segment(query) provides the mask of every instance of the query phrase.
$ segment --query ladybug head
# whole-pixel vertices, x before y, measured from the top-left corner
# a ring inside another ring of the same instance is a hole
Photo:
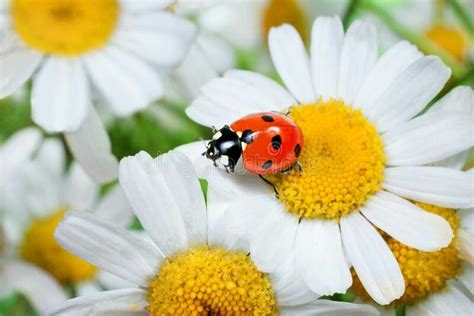
[[[242,151],[241,142],[239,137],[227,124],[224,127],[216,131],[211,140],[207,145],[207,150],[203,154],[209,159],[213,161],[216,166],[221,165],[226,168],[226,170],[234,171],[235,164],[237,163],[240,158]]]

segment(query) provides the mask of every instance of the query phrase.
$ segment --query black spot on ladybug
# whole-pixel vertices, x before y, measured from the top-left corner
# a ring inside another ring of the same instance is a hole
[[[271,160],[267,160],[262,166],[265,170],[270,168],[272,166],[272,162]]]
[[[268,115],[264,115],[260,117],[263,119],[261,120],[264,120],[266,122],[274,122],[274,118],[272,116]]]
[[[300,144],[298,144],[295,146],[294,153],[295,151],[295,156],[298,158],[301,152],[301,148]]]
[[[252,130],[248,129],[242,132],[241,141],[247,144],[249,144],[253,142],[254,138],[254,132]]]
[[[281,146],[282,140],[280,135],[278,135],[274,136],[271,140],[271,143],[274,150],[279,150]]]

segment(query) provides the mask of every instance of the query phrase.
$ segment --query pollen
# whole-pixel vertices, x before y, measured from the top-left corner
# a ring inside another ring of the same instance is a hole
[[[270,0],[264,9],[262,15],[263,42],[267,41],[269,31],[272,27],[276,27],[282,24],[287,23],[293,25],[306,44],[309,39],[309,23],[304,10],[297,0]]]
[[[449,26],[438,25],[432,27],[425,31],[426,36],[439,47],[441,48],[450,54],[455,58],[461,62],[463,62],[466,60],[468,47],[468,40],[466,35],[461,32],[461,31]]]
[[[424,252],[407,247],[383,232],[382,235],[395,256],[400,268],[405,281],[405,292],[402,297],[394,301],[391,305],[414,304],[424,299],[429,295],[444,290],[448,281],[459,275],[461,271],[461,261],[459,253],[456,246],[457,240],[457,231],[460,225],[458,216],[454,210],[416,202],[415,204],[429,212],[439,215],[448,221],[452,229],[456,234],[449,246],[435,252]],[[357,294],[363,298],[368,299],[368,296],[356,275],[353,273],[354,278],[353,289]]]
[[[288,174],[273,175],[269,177],[279,191],[279,198],[285,205],[287,211],[301,218],[314,218],[338,221],[342,217],[358,209],[369,197],[380,189],[383,178],[383,174],[385,159],[382,142],[375,128],[365,117],[362,112],[344,104],[342,101],[331,100],[327,102],[321,102],[293,107],[291,111],[291,117],[301,129],[305,139],[305,145],[298,159],[302,166],[303,172],[294,171]]]
[[[149,282],[148,302],[150,315],[266,315],[276,315],[277,310],[275,296],[269,279],[266,274],[259,271],[249,257],[243,252],[228,251],[217,247],[198,246],[176,255],[163,264],[157,276]]]
[[[54,237],[54,231],[64,215],[65,209],[63,208],[46,218],[36,219],[25,232],[23,240],[20,247],[20,254],[23,259],[36,265],[48,272],[58,280],[61,284],[67,284],[74,283],[91,279],[96,274],[96,268],[92,265],[68,252],[61,247],[56,241]]]
[[[117,26],[120,8],[117,0],[12,0],[11,11],[13,27],[21,39],[30,47],[46,54],[52,54],[66,56],[75,56],[104,46]]]

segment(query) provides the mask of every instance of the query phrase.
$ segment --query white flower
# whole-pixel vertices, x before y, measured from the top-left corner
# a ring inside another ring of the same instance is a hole
[[[217,188],[209,185],[206,204],[197,175],[189,159],[180,152],[172,152],[153,159],[146,153],[142,152],[121,161],[119,177],[120,183],[137,216],[151,239],[138,238],[127,231],[119,228],[112,223],[82,212],[69,212],[56,230],[56,238],[62,246],[103,269],[137,284],[138,288],[109,291],[70,300],[60,306],[47,310],[46,315],[96,315],[140,312],[153,315],[173,314],[184,315],[193,313],[222,314],[236,309],[253,314],[274,314],[278,311],[282,315],[339,315],[344,312],[353,315],[372,315],[375,311],[367,306],[320,300],[295,276],[291,264],[282,265],[276,273],[268,274],[262,273],[247,255],[246,243],[230,234],[220,225],[224,213]]]
[[[373,299],[380,304],[386,304],[400,297],[404,291],[404,280],[394,256],[374,226],[410,247],[424,251],[435,251],[447,246],[453,237],[452,229],[442,217],[423,211],[408,200],[413,200],[451,208],[466,208],[473,205],[473,183],[469,174],[449,167],[447,158],[458,155],[454,162],[458,161],[473,144],[473,91],[467,87],[457,88],[435,104],[430,112],[416,117],[439,92],[450,76],[450,70],[435,56],[423,56],[414,46],[402,41],[377,59],[376,31],[371,25],[358,21],[353,23],[345,35],[339,18],[324,17],[315,20],[312,31],[311,58],[307,56],[303,43],[293,27],[286,25],[272,29],[269,36],[269,46],[273,62],[288,91],[262,75],[250,72],[233,70],[205,85],[200,96],[187,110],[187,115],[205,126],[222,126],[250,113],[265,111],[283,111],[291,106],[291,116],[300,127],[305,137],[305,143],[299,159],[303,166],[303,174],[278,175],[270,177],[280,194],[278,199],[258,177],[251,175],[208,174],[212,164],[204,158],[196,158],[209,182],[219,183],[221,190],[228,192],[233,207],[225,214],[234,231],[249,240],[252,257],[265,271],[272,272],[279,261],[295,253],[296,269],[312,290],[320,294],[343,293],[352,285],[351,266]],[[202,143],[181,148],[193,157],[198,157],[203,150]],[[433,163],[444,166],[426,166]]]
[[[79,211],[93,210],[97,216],[113,221],[118,225],[125,226],[131,223],[133,214],[119,186],[113,186],[103,197],[98,196],[100,187],[91,180],[76,163],[72,163],[67,172],[65,154],[61,142],[56,139],[42,139],[41,133],[37,129],[30,128],[16,132],[0,149],[0,194],[1,224],[3,233],[1,245],[3,260],[0,264],[0,283],[7,288],[8,292],[17,291],[23,294],[40,310],[51,304],[57,304],[67,298],[58,283],[74,285],[79,293],[99,290],[101,286],[116,288],[128,283],[101,271],[64,250],[53,239],[54,230],[61,219],[65,211],[72,208]]]
[[[164,10],[171,4],[171,0],[142,1],[116,0],[93,1],[87,0],[62,1],[57,0],[5,0],[0,3],[0,32],[3,38],[0,50],[0,66],[2,73],[0,84],[0,98],[10,95],[28,79],[34,76],[32,92],[32,115],[35,122],[49,132],[69,132],[77,130],[85,120],[92,107],[93,93],[97,93],[116,115],[125,116],[144,108],[152,101],[163,94],[163,75],[182,60],[195,36],[195,28],[193,24]]]
[[[472,296],[474,292],[474,247],[473,243],[474,237],[474,210],[470,209],[457,211],[424,205],[425,210],[436,212],[448,219],[455,233],[456,237],[448,247],[434,253],[425,253],[414,250],[388,238],[391,248],[396,254],[398,261],[401,265],[403,274],[408,281],[406,285],[406,292],[396,304],[406,304],[406,316],[425,315],[469,315],[474,307]],[[394,307],[387,309],[378,307],[383,315],[395,315]],[[356,292],[362,290],[358,288]]]

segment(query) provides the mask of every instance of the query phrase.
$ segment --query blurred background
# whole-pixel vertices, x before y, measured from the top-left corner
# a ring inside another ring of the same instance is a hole
[[[189,119],[184,111],[199,91],[199,87],[207,80],[233,68],[257,71],[279,80],[269,58],[266,38],[270,28],[286,22],[294,25],[308,45],[312,22],[316,17],[324,15],[339,15],[346,28],[355,18],[369,21],[377,26],[381,53],[401,39],[409,40],[425,53],[437,55],[452,69],[452,77],[438,98],[457,85],[474,85],[474,0],[227,0],[177,0],[168,10],[185,17],[197,25],[200,34],[196,43],[179,68],[169,73],[166,83],[165,95],[147,108],[128,117],[115,117],[99,103],[95,105],[104,122],[111,141],[113,154],[119,159],[143,150],[155,156],[183,144],[209,138],[212,132]],[[11,96],[0,100],[0,146],[16,132],[26,127],[35,126],[31,119],[31,106],[30,102],[31,82],[28,82]],[[11,293],[5,296],[0,295],[0,315],[37,315],[28,300],[17,293]],[[336,300],[354,301],[351,294],[332,296]],[[59,138],[64,145],[64,136],[60,134],[49,134],[43,131],[46,138]],[[102,184],[101,194],[105,194],[114,183]],[[128,228],[136,230],[142,229],[136,220]],[[68,164],[72,162],[72,156],[65,146]],[[204,54],[204,59],[191,58],[193,54]],[[199,47],[210,48],[203,53]],[[0,231],[0,251],[3,244]],[[0,183],[2,190],[8,183]],[[402,308],[397,314],[403,315]],[[201,62],[208,63],[204,68]],[[473,161],[471,152],[470,167]],[[0,67],[0,81],[2,75]]]

